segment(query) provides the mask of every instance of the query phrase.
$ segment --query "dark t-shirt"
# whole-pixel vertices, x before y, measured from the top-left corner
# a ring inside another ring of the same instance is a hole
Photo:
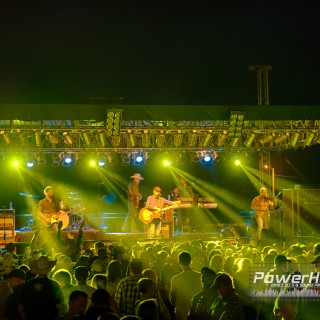
[[[41,320],[45,319],[52,320],[58,317],[58,309],[57,305],[64,301],[64,297],[62,291],[58,282],[49,278],[38,278],[36,277],[26,282],[23,288],[20,300],[20,302],[24,307],[26,314],[28,320]]]

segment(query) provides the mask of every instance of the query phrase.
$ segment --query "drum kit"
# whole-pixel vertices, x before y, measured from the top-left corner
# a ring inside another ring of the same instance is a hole
[[[68,200],[61,200],[59,203],[59,210],[66,213],[64,220],[64,224],[62,230],[78,230],[83,222],[87,220],[84,216],[85,216],[85,206],[83,200],[80,196],[80,192],[76,191],[67,191],[64,198]],[[37,215],[38,205],[40,196],[36,195],[29,194],[25,192],[19,192],[19,196],[20,195],[26,198],[28,205],[29,212],[33,212],[30,214],[31,218],[26,221],[26,226],[20,229],[22,231],[28,231],[35,230],[39,228],[41,222],[38,222]],[[87,221],[84,226],[84,229],[88,229],[90,228]]]

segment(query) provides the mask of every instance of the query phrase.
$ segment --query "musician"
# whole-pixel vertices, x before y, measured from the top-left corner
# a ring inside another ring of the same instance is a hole
[[[128,213],[124,222],[122,229],[123,232],[137,232],[138,230],[137,225],[137,221],[136,220],[138,216],[139,202],[142,198],[142,196],[139,192],[139,185],[142,179],[143,181],[144,179],[140,173],[136,173],[129,178],[133,179],[128,186],[127,192],[128,196]]]
[[[268,230],[269,229],[270,219],[270,210],[274,210],[275,202],[273,198],[268,195],[267,190],[264,186],[260,190],[260,195],[255,197],[252,201],[251,205],[251,209],[255,211],[254,215],[257,227],[257,235],[260,240],[261,234],[261,230],[264,229]]]
[[[56,223],[51,223],[51,220],[52,216],[58,213],[60,209],[58,200],[54,197],[54,193],[53,188],[52,186],[47,186],[44,190],[45,198],[41,200],[38,204],[38,216],[39,216],[43,226],[47,227],[51,230],[56,231],[58,231],[57,221]]]
[[[161,196],[161,188],[157,186],[153,188],[153,195],[151,195],[147,198],[146,207],[149,210],[154,212],[154,216],[155,215],[160,217],[156,218],[154,217],[152,221],[148,224],[148,238],[151,239],[155,239],[160,238],[161,230],[161,210],[164,209],[164,205],[173,205],[177,203],[179,203],[179,201],[170,201],[162,197]]]

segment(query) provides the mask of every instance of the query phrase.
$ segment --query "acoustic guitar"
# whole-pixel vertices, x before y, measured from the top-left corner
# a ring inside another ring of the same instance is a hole
[[[146,224],[149,224],[155,218],[162,218],[163,213],[168,210],[178,207],[180,203],[180,201],[179,201],[174,204],[170,206],[166,207],[162,209],[152,211],[148,209],[145,207],[141,209],[139,213],[139,217],[142,222]]]
[[[69,218],[68,214],[71,212],[67,212],[63,211],[62,212],[58,212],[50,214],[50,215],[48,214],[47,218],[40,216],[42,222],[45,227],[50,227],[52,224],[57,223],[60,221],[62,221],[62,226],[61,230],[63,230],[69,226]]]

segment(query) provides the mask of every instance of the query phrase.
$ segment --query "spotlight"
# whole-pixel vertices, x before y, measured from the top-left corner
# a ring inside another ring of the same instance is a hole
[[[241,163],[242,162],[238,159],[235,160],[235,165],[239,166]]]
[[[158,148],[163,148],[165,143],[165,135],[163,130],[160,130],[156,138],[156,143]]]
[[[28,158],[26,161],[26,166],[29,168],[34,167],[35,163],[35,162],[34,158]]]
[[[197,153],[190,154],[190,158],[193,163],[196,163],[200,161],[200,157],[199,153],[195,152]]]
[[[134,165],[141,165],[143,162],[144,158],[143,154],[137,154],[136,156],[135,154],[134,161]]]
[[[264,145],[265,144],[272,141],[273,140],[273,136],[271,135],[267,135],[269,136],[266,136],[258,141],[260,142],[260,143]]]
[[[167,166],[171,165],[171,160],[169,159],[164,159],[163,164],[165,165],[163,166]]]
[[[107,161],[106,157],[104,156],[102,156],[98,158],[98,165],[101,167],[105,166],[105,165]]]
[[[244,146],[249,147],[250,147],[254,140],[256,135],[254,134],[256,133],[251,133],[244,142]]]
[[[209,133],[207,133],[202,144],[203,147],[206,147],[210,145],[212,141],[212,134],[210,130]]]
[[[196,130],[192,130],[192,131],[193,132],[189,133],[188,138],[188,143],[187,141],[188,147],[195,147],[197,142],[198,135],[196,133],[197,131]]]
[[[244,123],[244,113],[241,111],[231,111],[231,113],[229,123],[229,129],[228,127],[229,133],[229,137],[241,137],[243,129]]]
[[[61,161],[61,155],[59,154],[57,154],[53,156],[52,162],[52,166],[56,167],[60,165]]]
[[[292,137],[290,143],[291,146],[294,147],[296,146],[300,137],[300,133],[298,132],[296,132]]]
[[[130,164],[131,158],[130,154],[123,156],[122,159],[122,165],[124,166],[128,166]]]
[[[113,136],[112,139],[112,143],[113,147],[120,147],[121,143],[121,137],[120,135],[118,136]]]
[[[3,131],[0,132],[0,133],[2,136],[3,140],[7,145],[10,144],[10,140],[7,134]]]
[[[284,135],[280,135],[274,139],[274,143],[278,145],[284,143],[285,143],[285,142],[287,138],[287,134],[282,134]]]
[[[105,147],[106,144],[105,135],[103,132],[99,132],[98,135],[99,142],[101,147]]]
[[[89,146],[91,145],[90,138],[87,132],[82,132],[81,137],[82,140],[84,145],[87,147],[91,147]]]
[[[239,141],[239,137],[234,137],[231,142],[231,144],[230,142],[231,147],[236,147],[238,145]]]
[[[201,161],[200,159],[201,164],[206,165],[212,164],[212,156],[209,154],[205,154],[201,159]]]
[[[67,167],[71,166],[73,162],[73,159],[71,155],[65,155],[62,160],[62,166]]]
[[[304,144],[306,145],[304,146],[310,146],[312,143],[315,136],[315,135],[314,133],[310,133],[306,139]]]
[[[173,139],[173,143],[176,148],[180,147],[183,141],[183,135],[181,131],[182,130],[178,130],[178,131],[175,135],[174,133]]]
[[[222,147],[224,145],[227,138],[227,135],[225,133],[221,133],[223,134],[219,135],[218,139],[217,144],[218,147]]]
[[[148,130],[144,130],[143,135],[142,133],[142,138],[141,142],[142,146],[146,148],[150,146],[150,136],[148,132]]]
[[[41,146],[41,136],[39,131],[35,131],[34,134],[36,145],[37,147]],[[20,133],[19,138],[21,143],[23,141],[21,140],[23,137]]]
[[[106,135],[109,136],[119,136],[120,134],[121,125],[122,109],[109,109],[107,113],[106,126]]]
[[[46,133],[47,138],[51,143],[54,146],[59,143],[59,140],[56,134],[52,134],[49,132]]]
[[[133,148],[134,146],[135,148],[136,143],[135,138],[132,132],[132,130],[128,130],[127,132],[128,136],[128,141],[127,139],[129,147]]]
[[[73,142],[70,136],[67,132],[65,132],[63,133],[64,139],[65,144],[70,145],[74,144],[73,143]]]

